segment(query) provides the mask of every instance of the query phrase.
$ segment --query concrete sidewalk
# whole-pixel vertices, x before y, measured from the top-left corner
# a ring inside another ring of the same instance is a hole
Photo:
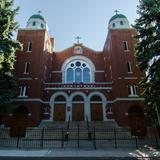
[[[55,149],[37,150],[14,150],[0,149],[0,158],[3,157],[43,157],[156,157],[154,158],[159,157],[160,159],[160,151],[157,150],[149,147],[143,147],[145,148],[137,149],[138,150],[130,149],[99,149],[95,150],[83,149],[75,149],[71,148],[63,149]]]

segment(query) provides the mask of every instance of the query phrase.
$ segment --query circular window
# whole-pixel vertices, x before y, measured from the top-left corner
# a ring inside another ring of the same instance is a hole
[[[74,67],[74,64],[72,62],[71,67]]]
[[[81,65],[84,67],[86,67],[86,64],[84,63]]]
[[[81,66],[81,64],[78,60],[78,62],[76,62],[76,66],[79,67]]]

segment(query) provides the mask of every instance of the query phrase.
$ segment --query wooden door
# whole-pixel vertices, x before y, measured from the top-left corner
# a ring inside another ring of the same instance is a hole
[[[91,106],[91,120],[94,121],[102,121],[103,119],[103,113],[102,108],[102,104],[100,104],[92,103]]]
[[[55,104],[54,107],[54,121],[65,121],[66,117],[66,109],[65,104]]]
[[[145,136],[146,135],[146,131],[144,119],[144,115],[140,114],[129,114],[129,119],[131,130],[132,135],[137,136]]]
[[[84,104],[73,104],[72,107],[72,121],[84,121]]]
[[[19,137],[17,136],[21,137],[25,137],[26,130],[28,121],[28,115],[26,114],[15,114],[12,119],[12,122],[10,132],[10,136],[13,137]]]

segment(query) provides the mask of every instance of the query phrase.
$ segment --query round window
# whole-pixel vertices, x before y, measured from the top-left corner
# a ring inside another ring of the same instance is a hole
[[[79,67],[81,66],[81,64],[78,60],[78,62],[76,62],[76,66]]]
[[[74,67],[74,64],[72,62],[71,67]]]
[[[84,63],[81,65],[84,67],[86,67],[86,64]]]

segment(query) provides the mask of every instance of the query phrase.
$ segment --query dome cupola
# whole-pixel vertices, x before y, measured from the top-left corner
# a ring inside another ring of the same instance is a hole
[[[117,12],[119,11],[116,11],[116,13],[110,20],[108,25],[108,29],[126,29],[130,28],[129,22],[126,16],[122,14],[118,14]]]
[[[48,31],[48,27],[46,22],[43,16],[39,13],[42,13],[40,11],[36,14],[32,15],[29,19],[27,23],[27,26],[26,27],[30,29],[47,29]]]

